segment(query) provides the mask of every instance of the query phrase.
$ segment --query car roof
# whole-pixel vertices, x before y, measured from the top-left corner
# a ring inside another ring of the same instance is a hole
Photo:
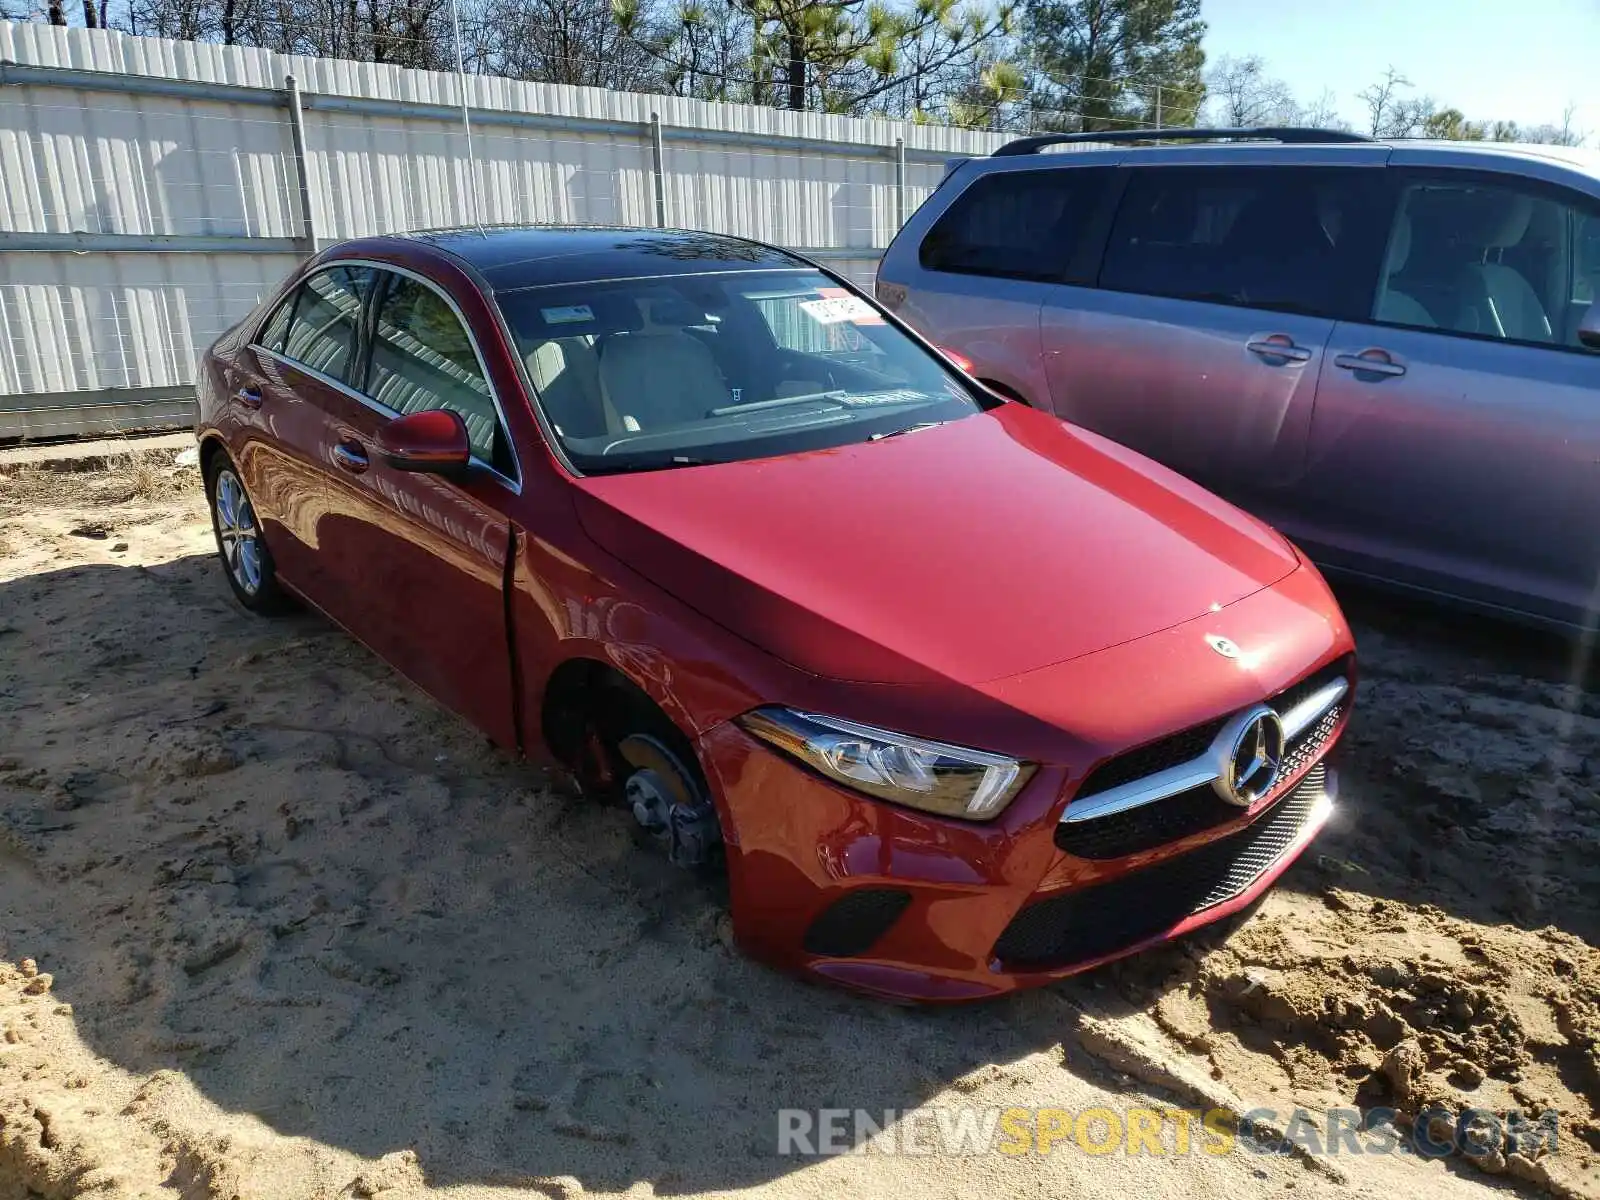
[[[1600,192],[1600,151],[1529,143],[1382,138],[1348,142],[1201,141],[1127,145],[1083,143],[1076,149],[968,160],[983,163],[985,170],[1028,170],[1028,164],[1056,166],[1091,165],[1267,164],[1280,163],[1335,165],[1421,165],[1432,164],[1514,171],[1557,182],[1577,183],[1592,193]]]
[[[1396,139],[1383,143],[1397,149],[1402,148],[1421,155],[1437,153],[1442,157],[1457,158],[1463,155],[1497,156],[1534,162],[1556,164],[1600,180],[1600,151],[1581,148],[1540,144],[1484,141],[1448,141],[1417,139]]]
[[[811,264],[793,254],[764,244],[726,235],[669,228],[545,225],[467,227],[421,231],[393,235],[447,252],[470,264],[497,293],[546,285],[712,272],[808,268]]]

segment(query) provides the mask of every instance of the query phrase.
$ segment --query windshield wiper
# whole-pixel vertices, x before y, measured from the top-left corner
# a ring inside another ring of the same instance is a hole
[[[686,456],[673,456],[663,459],[655,459],[582,467],[586,475],[597,475],[662,470],[688,466],[713,465],[728,461]]]
[[[868,441],[876,441],[881,440],[941,426],[947,422],[941,421],[933,421],[929,422],[920,422],[900,429],[871,434]]]
[[[707,415],[711,417],[719,417],[767,410],[823,400],[839,400],[848,397],[848,392],[842,389],[825,391],[724,406],[711,409]]]

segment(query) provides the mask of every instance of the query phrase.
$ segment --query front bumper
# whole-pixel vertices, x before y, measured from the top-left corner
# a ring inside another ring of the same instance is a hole
[[[1267,701],[1289,705],[1353,653],[1349,632],[1317,579],[1307,576],[1184,626],[1050,669],[983,687],[1007,711],[1073,734],[1086,749],[1060,758],[993,738],[969,740],[1044,763],[1018,797],[995,821],[964,823],[877,801],[829,783],[729,722],[707,730],[697,745],[718,808],[727,848],[734,936],[745,952],[778,966],[890,999],[935,1002],[979,1000],[1068,976],[1219,920],[1254,903],[1309,844],[1333,813],[1335,782],[1328,760],[1350,714],[1344,695],[1284,758],[1283,776],[1267,795],[1250,809],[1206,808],[1205,796],[1186,793],[1131,811],[1078,823],[1104,765],[1147,756],[1150,747]],[[1227,662],[1206,645],[1210,632],[1262,651]]]
[[[1094,864],[1096,883],[1051,886],[1051,879],[1071,878],[1074,860],[1055,849],[1052,821],[1015,836],[995,826],[945,821],[850,794],[814,776],[732,726],[721,726],[702,739],[703,759],[714,764],[712,786],[724,795],[758,796],[769,821],[743,823],[739,842],[728,846],[735,937],[743,950],[770,963],[888,999],[918,1002],[975,1001],[1060,979],[1193,931],[1251,905],[1303,851],[1334,812],[1337,780],[1324,758],[1236,821],[1122,862]],[[795,855],[791,846],[814,846],[813,855]]]

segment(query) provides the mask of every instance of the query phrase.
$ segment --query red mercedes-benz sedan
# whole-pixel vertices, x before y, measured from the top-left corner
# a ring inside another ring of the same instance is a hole
[[[968,1001],[1047,981],[1189,930],[1249,905],[1306,845],[1332,812],[1334,782],[1324,760],[1346,722],[1354,680],[1352,635],[1318,573],[1276,532],[1132,451],[991,393],[844,280],[784,251],[727,237],[667,230],[521,228],[380,237],[322,251],[208,353],[199,382],[201,459],[227,580],[245,608],[268,613],[292,594],[315,606],[499,744],[560,765],[590,794],[616,800],[676,864],[727,868],[735,938],[753,955],[860,990],[901,999]]]

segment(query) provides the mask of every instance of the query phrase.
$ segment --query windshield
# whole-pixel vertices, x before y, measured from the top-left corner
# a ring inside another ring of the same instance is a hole
[[[587,473],[652,469],[771,456],[865,441],[959,419],[984,407],[958,375],[883,318],[868,302],[814,270],[691,275],[520,290],[497,296],[546,416],[575,467]]]

